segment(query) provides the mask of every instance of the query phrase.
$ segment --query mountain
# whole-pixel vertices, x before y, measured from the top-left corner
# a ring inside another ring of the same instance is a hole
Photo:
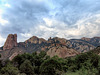
[[[78,39],[72,39],[68,40],[64,38],[55,37],[53,38],[50,37],[48,40],[42,39],[44,38],[39,38],[36,36],[34,36],[23,42],[21,42],[17,43],[17,34],[9,34],[5,43],[3,47],[0,48],[1,59],[7,58],[9,59],[13,59],[13,57],[19,54],[24,53],[26,52],[31,53],[35,51],[37,52],[42,51],[46,51],[47,53],[47,55],[51,56],[51,57],[55,55],[59,56],[60,57],[64,58],[72,56],[74,56],[83,52],[86,52],[92,50],[98,46],[100,45],[100,37],[88,38],[82,37],[84,38]]]
[[[100,46],[100,37],[87,38],[84,37],[80,39],[90,44],[96,46],[94,47]]]
[[[67,40],[67,46],[71,48],[73,48],[80,52],[86,52],[95,48],[98,46],[100,46],[100,37],[86,38],[84,37],[80,39],[75,39]]]
[[[67,40],[66,45],[71,48],[73,48],[78,51],[81,52],[86,52],[95,48],[95,46],[83,40],[79,39],[70,39],[72,40]]]
[[[25,47],[26,52],[33,53],[31,52],[38,51],[46,51],[47,53],[47,55],[51,56],[51,57],[55,55],[56,55],[63,58],[76,55],[80,53],[75,50],[66,46],[66,39],[62,38],[55,37],[53,38],[49,38],[48,40],[42,39],[44,38],[39,38],[35,36],[34,36],[32,37],[24,42],[25,43],[19,43],[19,46],[23,47],[24,49]]]
[[[100,46],[100,37],[86,38],[84,37],[80,39],[73,39],[67,40],[63,38],[56,37],[52,38],[51,37],[47,40],[43,39],[44,38],[39,38],[35,36],[32,37],[24,42],[22,43],[18,43],[23,45],[22,46],[26,48],[26,50],[30,51],[28,52],[34,51],[43,50],[47,50],[47,47],[51,45],[56,43],[59,44],[59,43],[66,46],[70,48],[72,48],[79,52],[86,52],[95,48],[98,46]]]

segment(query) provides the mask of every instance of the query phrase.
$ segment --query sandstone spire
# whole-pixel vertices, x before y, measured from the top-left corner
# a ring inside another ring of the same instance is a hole
[[[12,48],[17,46],[17,34],[9,34],[5,43],[3,47],[3,50],[8,50],[12,49]]]

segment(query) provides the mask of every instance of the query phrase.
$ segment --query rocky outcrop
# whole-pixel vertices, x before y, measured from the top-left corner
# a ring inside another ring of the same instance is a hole
[[[35,36],[34,36],[29,39],[25,41],[25,43],[29,43],[40,44],[43,42],[46,42],[46,40],[42,38],[39,38]]]
[[[3,50],[8,50],[12,49],[12,48],[17,46],[17,34],[9,34],[5,43],[3,47]]]
[[[51,57],[56,56],[56,55],[62,58],[70,57],[80,54],[80,53],[75,50],[71,48],[68,48],[67,46],[60,44],[54,44],[56,45],[52,45],[48,47],[47,55],[49,55]]]
[[[66,45],[66,39],[62,38],[55,37],[53,38],[50,37],[47,42],[48,43],[60,43]]]

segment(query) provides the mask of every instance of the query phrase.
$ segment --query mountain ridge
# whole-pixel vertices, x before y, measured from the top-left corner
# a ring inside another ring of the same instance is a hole
[[[12,47],[9,49],[4,49],[3,51],[3,47],[5,47],[5,43],[4,46],[0,48],[1,49],[0,52],[1,55],[5,54],[4,52],[5,50],[9,52],[9,50],[13,50],[12,49],[16,51],[12,51],[11,56],[10,54],[9,59],[13,59],[11,58],[15,55],[13,54],[17,55],[20,54],[20,50],[22,53],[26,52],[31,53],[35,51],[37,52],[40,51],[46,51],[48,55],[52,57],[52,56],[56,55],[63,58],[76,55],[82,53],[92,50],[98,46],[100,46],[100,37],[86,38],[84,37],[80,39],[72,39],[68,40],[64,38],[55,37],[51,38],[51,37],[47,40],[46,40],[43,38],[39,38],[36,36],[32,36],[32,37],[28,39],[23,42],[21,42],[17,43],[16,47],[15,45],[14,47],[12,43],[10,46]],[[12,41],[11,44],[14,40],[13,38],[9,40],[8,41]],[[19,53],[18,51],[17,49],[19,49]],[[10,37],[6,38],[9,39],[9,38]],[[9,55],[9,54],[10,53],[6,54]],[[10,35],[12,36],[11,33]],[[5,41],[7,42],[7,40]],[[17,42],[17,40],[15,41]]]

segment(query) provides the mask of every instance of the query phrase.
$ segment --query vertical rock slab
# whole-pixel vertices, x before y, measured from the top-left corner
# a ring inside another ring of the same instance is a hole
[[[3,50],[8,50],[12,49],[12,48],[17,46],[17,34],[9,34],[5,43],[3,47]]]

